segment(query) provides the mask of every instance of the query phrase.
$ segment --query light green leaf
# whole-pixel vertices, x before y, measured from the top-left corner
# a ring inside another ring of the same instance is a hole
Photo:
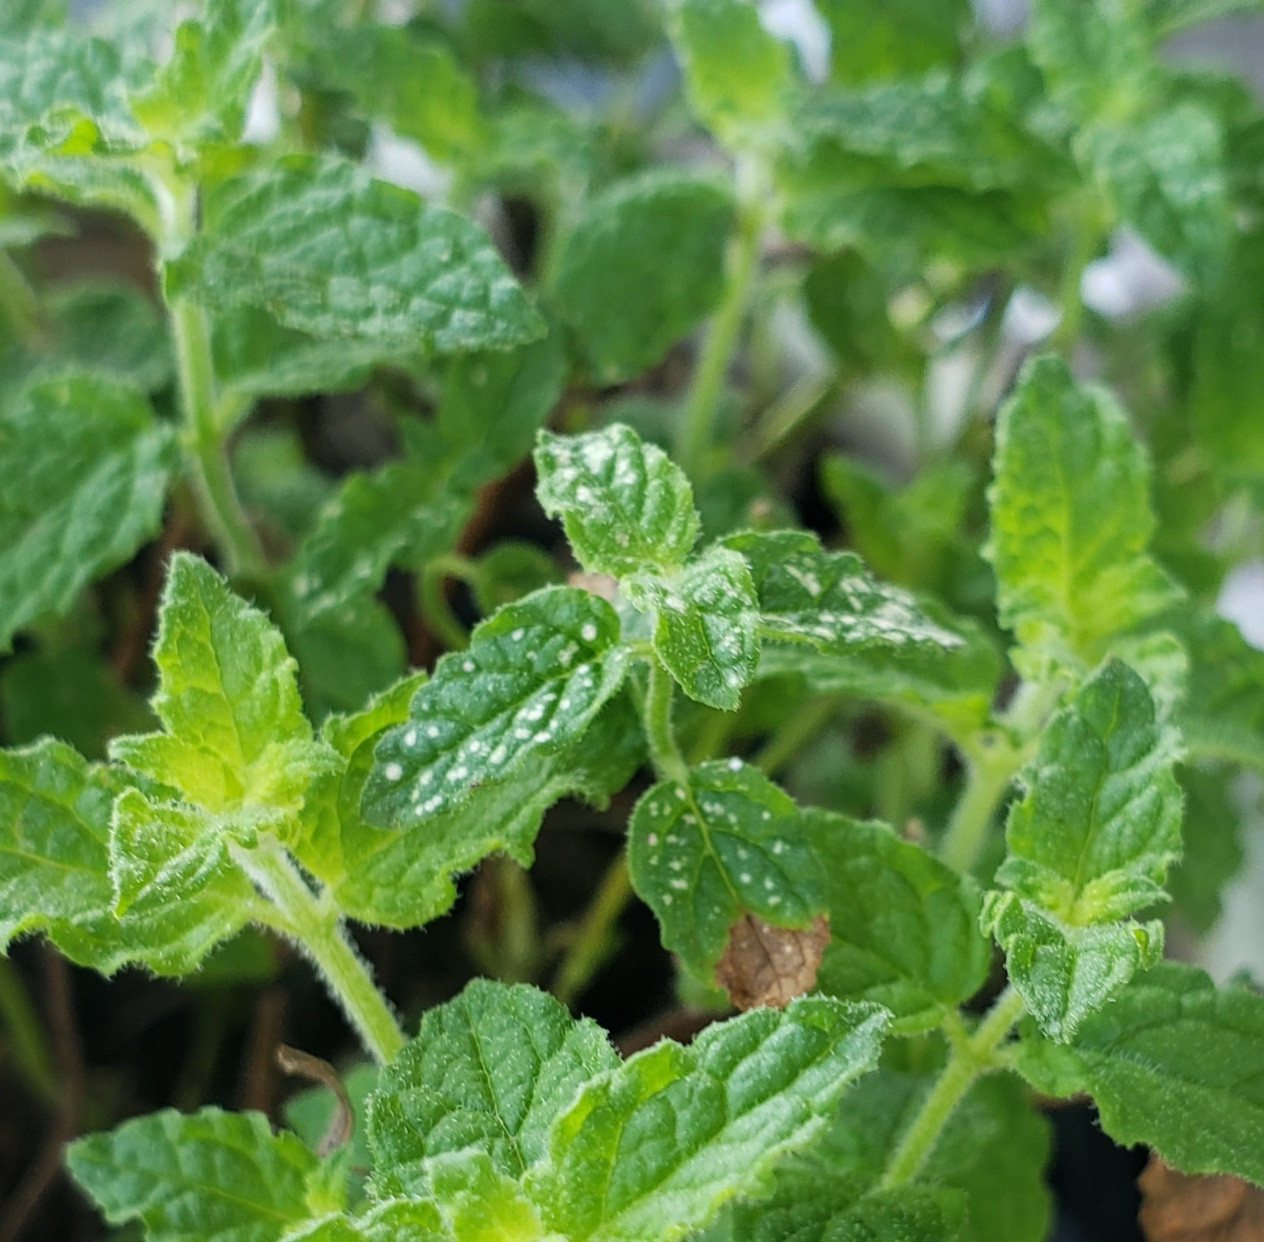
[[[1175,738],[1156,721],[1153,702],[1142,680],[1124,664],[1111,660],[1046,725],[1036,756],[1020,777],[1028,792],[1011,810],[1006,828],[1009,856],[997,873],[997,881],[1075,928],[1108,921],[1139,911],[1162,898],[1165,872],[1179,854],[1182,801],[1174,770],[1177,756]]]
[[[518,1181],[498,1171],[485,1153],[475,1151],[436,1158],[432,1172],[442,1213],[455,1242],[564,1242],[559,1236],[545,1231],[537,1207],[529,1199]]]
[[[943,1014],[969,999],[984,983],[991,961],[990,946],[978,929],[980,901],[975,885],[911,843],[902,841],[884,824],[858,822],[829,812],[813,810],[803,814],[803,827],[825,874],[830,937],[816,980],[819,990],[844,999],[873,1001],[894,1013],[893,1030],[906,1033],[937,1026]]]
[[[1236,14],[1258,13],[1262,8],[1260,0],[1149,0],[1144,7],[1149,23],[1160,38],[1188,26],[1198,25],[1219,18]]]
[[[159,70],[153,82],[130,99],[134,113],[152,134],[165,140],[201,144],[239,140],[250,94],[261,71],[264,47],[276,28],[277,20],[273,0],[206,0],[200,19],[181,22],[174,32],[174,47],[170,60]]]
[[[474,787],[506,780],[529,754],[555,754],[580,737],[621,684],[627,666],[617,614],[603,599],[582,590],[550,587],[504,609],[474,629],[468,651],[445,655],[412,701],[409,722],[390,730],[378,745],[375,767],[365,787],[364,810],[369,821],[396,827],[456,806]]]
[[[127,788],[119,769],[90,765],[69,747],[47,740],[25,750],[0,753],[0,859],[4,864],[0,889],[0,948],[22,933],[42,932],[71,960],[109,975],[128,962],[142,962],[163,975],[187,973],[221,940],[237,931],[252,914],[255,893],[241,877],[215,871],[213,861],[194,851],[175,858],[182,843],[170,829],[187,826],[178,818],[141,832],[133,843],[138,854],[128,863],[137,878],[157,852],[156,864],[167,863],[164,878],[170,887],[156,893],[136,894],[124,912],[118,912],[110,871],[111,814],[116,799],[127,799],[132,810],[149,806],[141,792]],[[170,886],[180,897],[172,901]]]
[[[141,1221],[151,1242],[276,1242],[289,1226],[339,1206],[320,1185],[319,1161],[293,1134],[274,1134],[262,1113],[227,1113],[213,1107],[188,1116],[167,1110],[125,1122],[115,1130],[78,1139],[67,1150],[67,1163],[74,1178],[86,1189],[112,1224]]]
[[[1147,1144],[1173,1166],[1186,1173],[1230,1173],[1264,1185],[1264,1081],[1259,1072],[1259,1050],[1264,1039],[1264,998],[1240,986],[1217,990],[1203,971],[1168,961],[1136,977],[1111,1005],[1086,1020],[1069,1049],[1026,1036],[1016,1047],[1016,1066],[1038,1090],[1061,1096],[1087,1090],[1096,1102],[1103,1129],[1121,1145]]]
[[[528,1174],[528,1189],[549,1227],[578,1242],[672,1242],[709,1223],[728,1199],[768,1193],[771,1168],[781,1157],[807,1144],[823,1131],[844,1088],[875,1064],[886,1020],[880,1009],[816,997],[795,999],[784,1011],[759,1009],[707,1029],[686,1049],[666,1040],[585,1087],[572,1107],[553,1125],[547,1161]]]
[[[72,373],[36,381],[0,406],[0,476],[7,480],[0,494],[0,650],[7,649],[14,633],[47,612],[65,613],[88,582],[125,562],[160,526],[165,491],[172,466],[172,436],[156,422],[147,401],[134,389],[100,377]]]
[[[1026,34],[1026,43],[1033,59],[1042,71],[1049,94],[1082,122],[1102,118],[1129,118],[1144,108],[1158,85],[1157,65],[1153,52],[1152,37],[1143,16],[1144,4],[1125,0],[1035,0]]]
[[[630,379],[661,360],[668,348],[687,334],[715,308],[723,292],[726,242],[734,221],[730,193],[712,180],[656,169],[595,194],[560,240],[546,279],[551,299],[563,321],[576,333],[581,350],[602,383]]]
[[[1120,218],[1130,224],[1160,253],[1196,279],[1208,279],[1221,271],[1232,235],[1232,212],[1224,160],[1224,138],[1220,124],[1210,111],[1194,103],[1183,103],[1131,127],[1098,126],[1084,134],[1082,145],[1085,159],[1114,200]]]
[[[778,927],[805,927],[826,907],[822,866],[804,835],[801,816],[792,799],[754,769],[735,759],[706,763],[692,770],[687,788],[665,780],[641,796],[629,823],[629,865],[634,888],[659,917],[664,945],[681,956],[691,970],[708,981],[725,947],[731,925],[747,911]]]
[[[621,576],[644,568],[679,569],[699,536],[700,524],[687,477],[660,448],[646,443],[628,426],[618,423],[597,432],[568,438],[541,431],[535,452],[538,499],[548,515],[561,518],[568,539],[579,561],[588,571]]]
[[[153,655],[159,671],[159,687],[151,705],[164,731],[114,739],[110,755],[169,787],[207,811],[273,821],[298,812],[310,780],[329,762],[303,714],[293,664],[280,634],[264,614],[234,594],[207,563],[182,552],[173,557],[160,605],[158,636]]]
[[[472,868],[483,857],[502,850],[526,867],[531,861],[535,837],[545,810],[567,794],[602,806],[611,794],[625,786],[645,756],[635,713],[623,698],[615,698],[567,749],[547,753],[535,748],[521,759],[509,778],[470,788],[462,799],[449,810],[410,819],[397,830],[372,829],[357,818],[342,821],[341,849],[346,873],[332,886],[339,907],[351,917],[368,923],[399,927],[419,926],[447,910],[456,898],[452,875]]]
[[[719,710],[733,711],[738,707],[742,690],[755,676],[759,653],[757,600],[747,562],[730,548],[712,547],[671,577],[648,573],[636,574],[622,585],[630,603],[654,616],[653,649],[689,697]]]
[[[1048,354],[1025,365],[1014,394],[999,411],[994,482],[990,491],[992,530],[984,551],[997,573],[999,620],[1014,632],[1023,649],[1016,657],[1024,671],[1043,668],[1048,661],[1092,666],[1101,658],[1110,639],[1166,609],[1179,599],[1179,591],[1146,550],[1155,525],[1148,501],[1149,464],[1123,410],[1106,390],[1077,385],[1063,360]]]
[[[486,237],[465,218],[444,209],[427,206],[412,192],[367,177],[353,165],[329,159],[293,157],[233,180],[210,200],[204,232],[167,268],[168,295],[193,298],[218,313],[245,307],[268,311],[282,326],[330,340],[372,341],[407,356],[427,347],[442,352],[513,346],[541,335],[541,322]]]
[[[983,923],[1005,951],[1008,977],[1044,1033],[1060,1043],[1071,1039],[1087,1017],[1111,1002],[1138,971],[1150,968],[1163,956],[1163,925],[1156,920],[1142,925],[1130,920],[1069,927],[1011,893],[993,893],[985,909]]]
[[[425,1012],[417,1035],[383,1072],[371,1106],[369,1130],[375,1165],[374,1189],[377,1194],[433,1195],[433,1161],[473,1150],[489,1158],[497,1172],[517,1179],[545,1156],[551,1124],[572,1103],[581,1085],[619,1065],[619,1058],[601,1029],[588,1020],[576,1022],[561,1004],[533,988],[475,980],[454,1000]],[[441,1175],[450,1185],[460,1177],[451,1161]]]
[[[673,14],[672,39],[684,70],[686,88],[693,110],[706,127],[724,141],[738,147],[784,118],[788,97],[794,86],[789,49],[760,25],[758,7],[742,0],[678,0]]]
[[[279,1242],[452,1242],[452,1235],[445,1226],[437,1207],[426,1201],[395,1199],[374,1205],[362,1215],[353,1219],[341,1214],[329,1216],[286,1232]]]
[[[723,544],[745,556],[750,565],[760,610],[761,674],[800,673],[817,691],[844,692],[899,701],[976,727],[988,711],[999,672],[999,657],[976,626],[948,618],[941,609],[899,588],[876,582],[853,554],[828,552],[806,531],[735,534]]]
[[[910,76],[958,60],[961,38],[972,20],[971,8],[964,0],[895,0],[885,3],[880,0],[816,0],[818,9],[828,25],[831,37],[831,71],[833,80],[849,84],[872,79]]]

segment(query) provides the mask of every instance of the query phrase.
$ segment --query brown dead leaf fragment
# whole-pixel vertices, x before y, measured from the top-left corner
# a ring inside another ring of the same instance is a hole
[[[792,999],[813,988],[829,937],[829,924],[826,916],[819,916],[805,929],[789,929],[774,927],[748,913],[731,926],[725,951],[716,967],[716,979],[728,993],[733,1004],[742,1011],[763,1006],[784,1008]]]
[[[1138,1219],[1149,1242],[1264,1242],[1264,1190],[1230,1175],[1200,1176],[1183,1174],[1169,1167],[1156,1155],[1151,1155],[1149,1163],[1137,1182],[1144,1199]]]

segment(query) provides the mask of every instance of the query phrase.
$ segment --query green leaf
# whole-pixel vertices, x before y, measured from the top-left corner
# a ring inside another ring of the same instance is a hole
[[[739,706],[742,688],[754,678],[759,656],[757,601],[747,561],[731,549],[712,547],[671,577],[648,573],[637,574],[623,584],[629,603],[654,615],[653,648],[664,665],[691,698],[720,710],[733,711]]]
[[[447,910],[456,898],[452,875],[472,868],[482,858],[501,849],[524,866],[531,863],[534,840],[545,810],[567,794],[601,805],[617,790],[624,788],[645,756],[635,714],[624,698],[615,698],[567,749],[547,753],[537,749],[522,757],[509,778],[468,789],[461,801],[448,810],[409,819],[398,831],[370,828],[357,818],[342,820],[341,848],[345,871],[332,888],[339,907],[351,917],[370,923],[398,927],[419,926]]]
[[[496,1171],[517,1179],[545,1156],[552,1122],[571,1105],[581,1085],[621,1063],[602,1030],[589,1020],[575,1022],[563,1006],[534,988],[475,980],[454,1000],[425,1012],[417,1035],[383,1072],[371,1106],[369,1131],[376,1170],[374,1186],[376,1194],[432,1195],[432,1171],[436,1158],[474,1150],[488,1157]],[[456,1171],[449,1161],[442,1177],[451,1183]]]
[[[1224,138],[1220,124],[1210,111],[1194,103],[1183,103],[1132,127],[1100,126],[1084,134],[1084,156],[1114,200],[1120,217],[1131,225],[1160,253],[1196,279],[1207,280],[1222,269],[1231,238],[1232,218],[1224,156]]]
[[[620,576],[651,567],[669,570],[680,568],[699,536],[700,524],[687,477],[660,448],[646,443],[628,426],[618,423],[597,432],[568,438],[541,431],[535,453],[538,498],[546,513],[560,519],[576,556],[587,571]]]
[[[901,840],[884,824],[858,822],[826,811],[806,811],[803,827],[825,874],[830,937],[816,980],[819,990],[844,999],[873,1001],[893,1012],[893,1029],[904,1034],[937,1026],[944,1014],[970,998],[984,984],[991,961],[990,946],[978,929],[980,901],[975,885],[913,844]]]
[[[140,1220],[151,1242],[185,1242],[197,1237],[212,1242],[277,1242],[287,1227],[340,1205],[336,1202],[312,1203],[330,1195],[321,1186],[318,1160],[293,1134],[274,1134],[261,1113],[229,1113],[210,1107],[190,1116],[167,1110],[125,1122],[115,1130],[78,1139],[67,1148],[67,1163],[74,1178],[88,1191],[112,1225]]]
[[[328,761],[303,714],[292,660],[281,636],[265,615],[234,594],[205,561],[181,552],[172,559],[159,610],[159,627],[154,653],[160,685],[151,705],[164,731],[118,738],[111,745],[111,756],[179,792],[191,802],[213,813],[238,813],[248,819],[276,820],[298,812],[309,782]]]
[[[1005,951],[1008,977],[1043,1032],[1057,1042],[1068,1042],[1086,1019],[1112,1001],[1137,972],[1150,968],[1161,958],[1164,939],[1162,922],[1139,924],[1131,920],[1068,927],[1010,892],[992,894],[984,913],[983,923]]]
[[[153,82],[130,99],[134,113],[153,135],[167,140],[200,144],[239,140],[250,95],[262,68],[264,49],[278,22],[273,0],[206,0],[200,20],[183,21],[174,31],[174,47],[170,60],[159,70]]]
[[[876,582],[853,554],[828,552],[806,531],[735,534],[723,543],[744,555],[751,567],[760,613],[761,675],[802,674],[816,691],[852,693],[902,702],[975,727],[987,714],[999,673],[998,656],[976,626],[948,618],[941,609],[898,588]]]
[[[1147,18],[1156,34],[1161,38],[1185,27],[1196,25],[1234,14],[1258,13],[1262,8],[1260,0],[1148,0],[1145,9]]]
[[[591,62],[632,60],[645,55],[660,37],[661,17],[656,0],[519,0],[508,8],[499,0],[471,0],[462,7],[462,33],[471,41],[476,52],[484,56],[506,56],[541,55]]]
[[[350,95],[359,109],[370,117],[385,120],[397,134],[414,139],[436,160],[459,165],[470,162],[487,140],[486,124],[481,112],[477,80],[445,44],[423,29],[362,22],[348,27],[331,25],[327,31],[307,27],[303,33],[320,41],[314,56],[316,70],[329,85]]]
[[[834,80],[850,84],[871,79],[913,76],[959,58],[961,37],[971,23],[971,7],[962,0],[894,0],[885,4],[876,0],[817,0],[817,7],[829,27],[831,38],[831,72]]]
[[[1264,1184],[1264,1085],[1259,1072],[1259,1049],[1264,1038],[1264,998],[1240,986],[1217,990],[1203,971],[1168,961],[1135,978],[1110,1006],[1086,1020],[1069,1049],[1026,1036],[1016,1047],[1016,1066],[1038,1090],[1060,1096],[1086,1090],[1095,1100],[1103,1129],[1122,1145],[1150,1145],[1172,1166],[1186,1173],[1229,1173]]]
[[[362,1215],[353,1219],[341,1214],[329,1216],[286,1232],[280,1242],[452,1242],[452,1235],[446,1227],[436,1206],[428,1202],[396,1199],[374,1205]]]
[[[451,486],[462,489],[474,488],[509,471],[531,452],[537,433],[562,394],[568,371],[561,335],[554,330],[546,337],[511,351],[494,351],[460,356],[452,361],[444,379],[443,394],[436,423],[453,460]]]
[[[669,347],[686,335],[716,307],[723,292],[726,241],[733,225],[733,204],[728,191],[714,181],[665,170],[657,170],[614,185],[592,197],[559,242],[545,282],[558,315],[575,332],[584,355],[602,383],[612,383],[634,377],[661,360]]]
[[[375,767],[365,787],[364,810],[369,821],[396,827],[456,806],[475,787],[506,780],[531,753],[555,754],[580,737],[623,682],[627,651],[621,646],[619,618],[605,601],[580,589],[548,588],[504,609],[474,629],[467,652],[447,654],[413,699],[408,723],[391,730],[378,745]]]
[[[1146,550],[1155,526],[1148,499],[1149,464],[1124,412],[1106,390],[1077,385],[1063,360],[1047,354],[1025,365],[1015,392],[999,412],[994,482],[990,491],[992,530],[984,551],[998,575],[998,614],[1024,649],[1017,657],[1023,672],[1041,668],[1048,662],[1093,666],[1102,656],[1110,639],[1164,610],[1179,598],[1178,590]]]
[[[706,763],[692,770],[687,788],[665,780],[644,793],[629,821],[628,855],[633,887],[660,920],[664,946],[679,954],[692,971],[711,980],[714,966],[724,951],[731,925],[748,912],[778,927],[805,927],[826,908],[822,866],[805,837],[801,816],[792,799],[754,769],[735,759]]]
[[[1207,934],[1220,917],[1222,890],[1239,871],[1244,861],[1242,813],[1235,801],[1233,787],[1238,775],[1234,769],[1222,766],[1211,768],[1185,766],[1179,775],[1186,806],[1183,831],[1185,849],[1182,858],[1169,877],[1168,886],[1176,909],[1185,923],[1197,933]]]
[[[913,1183],[898,1188],[932,1190],[964,1201],[967,1216],[961,1224],[960,1242],[1043,1242],[1048,1237],[1052,1207],[1042,1170],[1049,1154],[1049,1125],[1035,1108],[1022,1084],[1010,1075],[996,1075],[978,1079],[953,1112]],[[921,1107],[935,1080],[882,1069],[857,1084],[848,1094],[831,1130],[820,1143],[782,1168],[798,1174],[786,1187],[810,1196],[814,1179],[817,1195],[834,1180],[845,1185],[849,1179],[870,1187],[879,1180],[905,1131]],[[857,1238],[901,1236],[875,1230],[874,1235],[859,1234]]]
[[[160,526],[164,497],[172,463],[172,438],[167,428],[157,425],[147,401],[135,390],[104,378],[71,373],[34,382],[0,406],[0,474],[7,482],[0,496],[0,650],[7,649],[14,633],[47,612],[66,613],[80,591],[94,579],[128,560]]]
[[[741,0],[679,0],[673,13],[672,38],[684,70],[686,88],[692,108],[704,125],[724,141],[741,148],[751,137],[783,120],[789,95],[794,86],[789,49],[762,27],[757,7]]]
[[[995,876],[998,882],[1074,927],[1109,921],[1145,908],[1163,897],[1163,878],[1180,851],[1181,793],[1175,775],[1175,738],[1156,721],[1153,702],[1142,680],[1127,666],[1111,660],[1084,685],[1069,704],[1054,715],[1044,730],[1036,756],[1020,777],[1028,792],[1010,811],[1006,836],[1010,855]]]
[[[406,356],[427,348],[441,352],[510,347],[541,335],[540,320],[486,237],[465,218],[444,209],[424,205],[414,193],[367,177],[353,165],[324,158],[292,157],[229,182],[209,201],[205,229],[166,269],[169,296],[193,298],[220,313],[245,307],[267,311],[284,327],[331,340],[371,341]]]
[[[1181,637],[1191,655],[1186,693],[1176,716],[1187,750],[1195,758],[1213,759],[1264,770],[1264,653],[1248,644],[1235,624],[1212,616],[1197,616],[1181,627]]]
[[[548,1160],[528,1174],[528,1189],[549,1227],[578,1242],[673,1242],[706,1225],[728,1199],[767,1193],[770,1171],[779,1158],[805,1145],[822,1132],[843,1089],[875,1064],[886,1019],[881,1009],[814,997],[796,999],[783,1011],[759,1009],[707,1029],[687,1048],[665,1041],[590,1084],[551,1130]]]

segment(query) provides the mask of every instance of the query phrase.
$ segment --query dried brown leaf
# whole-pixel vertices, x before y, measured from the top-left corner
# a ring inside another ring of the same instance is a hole
[[[1153,1155],[1137,1182],[1144,1198],[1138,1219],[1149,1242],[1264,1242],[1264,1190],[1231,1175],[1199,1176],[1183,1174],[1169,1167],[1157,1155]]]
[[[731,926],[725,951],[716,967],[716,979],[727,992],[733,1004],[742,1010],[765,1006],[781,1008],[814,986],[825,947],[829,939],[829,923],[825,916],[817,916],[806,929],[789,929],[775,927],[748,913]]]

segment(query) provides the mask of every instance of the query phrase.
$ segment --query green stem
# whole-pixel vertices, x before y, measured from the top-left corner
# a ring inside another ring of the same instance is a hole
[[[15,332],[24,345],[34,348],[43,343],[45,327],[38,297],[23,273],[7,252],[0,250],[0,309],[12,325]]]
[[[672,722],[672,705],[674,686],[671,676],[656,655],[651,654],[649,661],[649,677],[643,712],[644,723],[651,760],[660,778],[670,780],[683,786],[688,784],[688,767],[678,746]]]
[[[585,912],[565,955],[556,972],[551,989],[554,996],[565,1005],[571,1006],[615,949],[615,927],[634,894],[632,887],[625,853],[621,851],[609,868],[593,900]]]
[[[470,582],[475,571],[473,563],[460,556],[440,556],[428,562],[420,574],[418,582],[418,601],[423,618],[433,634],[440,639],[448,650],[463,650],[468,646],[469,638],[468,632],[451,607],[445,589],[445,580],[451,577]]]
[[[994,750],[976,748],[966,755],[967,773],[965,786],[954,810],[940,845],[939,854],[943,861],[959,872],[970,872],[976,864],[985,844],[997,804],[1024,758],[1023,753],[998,740]]]
[[[169,306],[178,370],[179,386],[189,467],[200,508],[210,533],[224,557],[229,575],[263,581],[267,575],[267,562],[261,543],[241,504],[233,482],[224,440],[218,422],[209,326],[203,309],[191,302],[179,298]]]
[[[276,909],[276,917],[267,920],[270,927],[291,939],[315,966],[374,1058],[384,1064],[402,1048],[406,1038],[391,1007],[375,986],[366,963],[351,942],[335,909],[319,900],[283,849],[273,842],[251,851],[236,851],[237,860]]]
[[[977,1078],[995,1068],[995,1054],[1024,1010],[1022,998],[1010,986],[998,999],[972,1035],[955,1042],[947,1064],[895,1151],[880,1183],[883,1188],[898,1186],[914,1178],[930,1154],[954,1110]]]
[[[41,1022],[28,990],[11,960],[0,957],[0,1019],[7,1034],[15,1063],[29,1086],[50,1105],[58,1104],[60,1094],[52,1068],[52,1061]]]
[[[740,210],[737,230],[730,243],[725,290],[722,300],[710,324],[680,424],[677,449],[680,463],[695,482],[701,481],[707,471],[716,415],[726,375],[740,335],[758,268],[765,207],[760,195],[752,193]]]

